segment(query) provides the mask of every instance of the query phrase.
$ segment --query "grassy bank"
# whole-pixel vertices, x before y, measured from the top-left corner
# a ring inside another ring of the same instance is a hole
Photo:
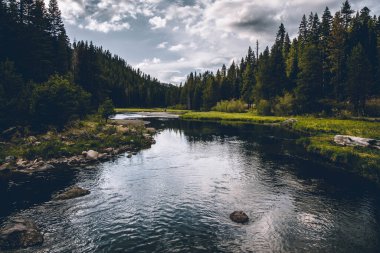
[[[364,119],[356,120],[308,117],[298,116],[294,118],[298,121],[292,125],[290,130],[300,133],[303,137],[298,140],[298,143],[304,146],[309,153],[319,158],[325,159],[338,165],[344,169],[351,171],[380,184],[380,150],[358,147],[341,146],[336,144],[333,139],[336,134],[380,139],[380,122],[368,121]],[[234,113],[212,112],[189,112],[181,115],[181,119],[194,120],[231,121],[237,121],[258,124],[270,124],[278,127],[282,127],[280,123],[288,119],[284,117],[266,116],[260,116],[250,113]]]
[[[146,130],[143,124],[136,124],[132,126],[123,126],[117,125],[110,121],[106,123],[97,117],[92,116],[84,120],[74,122],[67,126],[64,130],[60,131],[53,130],[40,134],[26,134],[18,132],[9,140],[0,142],[0,164],[5,161],[6,156],[13,156],[17,158],[30,160],[37,159],[47,159],[63,157],[68,157],[81,154],[83,151],[92,150],[96,150],[100,152],[108,148],[117,148],[128,145],[135,149],[140,149],[151,145],[144,136]]]

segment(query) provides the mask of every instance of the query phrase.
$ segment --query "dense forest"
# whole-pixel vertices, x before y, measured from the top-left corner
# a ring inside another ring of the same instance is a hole
[[[380,112],[380,17],[370,16],[370,10],[365,7],[355,14],[348,1],[344,2],[340,10],[333,16],[327,6],[320,20],[317,13],[302,17],[297,37],[291,40],[282,23],[279,28],[273,46],[259,53],[259,41],[254,49],[249,47],[247,55],[238,62],[233,62],[228,68],[224,65],[215,73],[210,72],[189,74],[185,83],[179,86],[161,83],[156,79],[133,68],[124,60],[89,41],[69,42],[56,0],[50,0],[48,7],[43,0],[0,0],[0,129],[16,125],[31,126],[62,126],[70,120],[79,118],[97,110],[98,106],[110,98],[116,107],[162,107],[173,106],[195,110],[211,110],[219,101],[238,100],[256,109],[262,115],[322,114],[335,116],[341,114],[378,116]]]
[[[380,17],[370,16],[370,10],[366,7],[356,14],[347,0],[333,17],[327,6],[320,20],[317,13],[311,13],[308,17],[304,15],[299,27],[298,37],[291,40],[282,23],[279,28],[272,49],[267,48],[259,54],[259,42],[253,50],[250,46],[247,56],[238,63],[233,62],[228,68],[224,65],[215,74],[211,72],[190,74],[181,90],[180,102],[189,109],[202,110],[210,110],[219,100],[241,99],[249,105],[255,105],[259,113],[266,115],[274,114],[279,115],[314,113],[323,113],[327,115],[336,115],[340,113],[348,113],[352,115],[371,115],[378,116],[380,112]]]
[[[30,125],[34,126],[47,125],[61,126],[68,121],[82,116],[97,109],[100,104],[108,98],[112,99],[115,106],[123,107],[132,106],[152,107],[178,103],[179,88],[175,86],[161,83],[156,79],[133,68],[122,59],[99,47],[95,46],[91,43],[81,41],[71,44],[67,36],[58,5],[56,0],[51,0],[46,7],[43,0],[0,0],[0,128],[4,128],[14,125]]]

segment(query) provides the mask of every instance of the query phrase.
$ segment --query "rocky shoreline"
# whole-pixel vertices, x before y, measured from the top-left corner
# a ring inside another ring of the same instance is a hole
[[[79,154],[80,151],[73,155],[51,158],[33,157],[31,160],[24,157],[18,157],[11,155],[7,156],[0,165],[0,175],[12,173],[18,173],[31,174],[37,172],[52,170],[63,166],[68,167],[83,167],[110,160],[122,154],[126,153],[129,158],[143,148],[146,148],[155,143],[153,135],[157,132],[154,128],[146,128],[141,121],[136,121],[132,122],[127,125],[123,122],[114,121],[114,123],[108,126],[114,128],[116,133],[120,135],[121,138],[127,137],[137,137],[141,140],[139,146],[131,140],[128,144],[111,146],[105,146],[98,149],[92,148],[94,149],[84,150]],[[41,145],[41,141],[47,136],[40,137],[38,140],[35,136],[30,136],[22,139],[31,147],[35,147]],[[69,138],[66,136],[58,133],[59,141],[63,143],[68,143],[67,147],[73,144],[76,136]],[[97,139],[98,142],[102,143],[102,139]],[[108,133],[101,133],[97,135],[105,135]],[[139,132],[134,128],[140,127]],[[94,135],[94,139],[98,138]]]

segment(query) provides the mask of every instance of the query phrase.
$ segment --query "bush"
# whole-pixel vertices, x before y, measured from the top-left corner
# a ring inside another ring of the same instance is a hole
[[[237,100],[234,99],[230,100],[226,100],[218,102],[217,105],[212,108],[213,111],[228,112],[242,113],[243,112],[246,110],[246,106],[244,102],[241,100]]]
[[[90,100],[90,94],[84,91],[83,89],[64,78],[56,75],[50,77],[47,82],[35,87],[32,94],[31,103],[31,112],[33,116],[35,125],[51,125],[62,128],[69,120],[84,116],[88,112]]]
[[[173,106],[169,106],[168,109],[181,110],[186,110],[187,109],[186,105],[182,104],[177,104]]]
[[[101,117],[107,121],[110,116],[115,114],[115,109],[113,103],[111,99],[107,99],[99,106],[98,111],[98,112]]]
[[[262,99],[262,101],[261,99],[257,105],[257,113],[260,115],[269,116],[267,115],[272,115],[271,107],[271,103],[267,100]]]
[[[365,113],[367,116],[376,117],[380,117],[380,98],[376,98],[378,99],[372,99],[367,101],[366,104],[365,109]]]
[[[277,97],[275,101],[275,105],[273,107],[274,114],[277,116],[281,116],[292,115],[294,112],[294,104],[295,100],[293,95],[290,93],[286,92],[283,97]]]

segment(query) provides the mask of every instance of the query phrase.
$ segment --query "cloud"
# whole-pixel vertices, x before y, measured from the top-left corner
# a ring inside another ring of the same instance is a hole
[[[338,10],[344,0],[339,1],[333,0],[294,0],[290,1],[276,0],[265,1],[259,0],[122,0],[60,0],[59,3],[65,23],[80,28],[98,32],[86,33],[80,29],[73,29],[72,37],[95,41],[96,43],[125,58],[130,64],[155,77],[162,81],[178,83],[184,80],[190,71],[200,71],[209,70],[214,71],[223,64],[229,64],[233,61],[240,61],[241,57],[245,56],[249,45],[255,46],[255,41],[259,40],[260,51],[273,43],[276,33],[281,22],[284,24],[291,37],[296,35],[302,15],[317,12],[320,17],[327,4],[333,14]],[[357,10],[367,6],[372,10],[371,14],[380,14],[380,5],[374,0],[351,0],[352,8]],[[102,36],[98,33],[107,33],[107,36]]]
[[[177,44],[172,46],[168,49],[171,51],[176,51],[174,52],[179,51],[180,51],[186,48],[185,45],[181,44]]]
[[[165,18],[162,18],[158,16],[156,16],[154,17],[150,19],[149,18],[149,22],[152,26],[153,31],[155,29],[164,28],[166,26],[166,22],[167,22]]]
[[[151,65],[153,64],[157,64],[161,63],[161,59],[155,57],[152,59],[145,59],[140,63],[135,66],[136,68],[140,68],[140,69]]]
[[[94,31],[97,31],[107,33],[111,31],[119,31],[131,28],[129,24],[124,22],[120,23],[117,21],[119,20],[109,21],[100,22],[90,17],[88,17],[87,19],[86,17],[87,24],[83,25],[81,25],[78,27]]]
[[[159,49],[163,49],[166,48],[166,47],[168,43],[169,42],[163,42],[157,45],[158,50]]]

